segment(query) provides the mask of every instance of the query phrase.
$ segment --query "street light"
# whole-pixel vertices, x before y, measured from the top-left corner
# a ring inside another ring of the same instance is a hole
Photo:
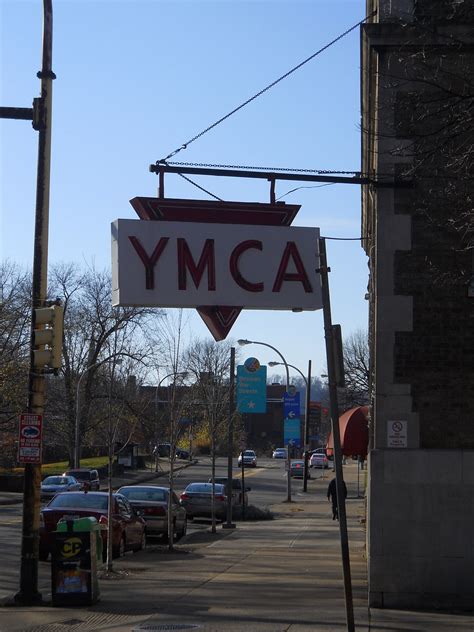
[[[174,484],[173,480],[174,470],[174,463],[176,451],[176,445],[177,435],[175,423],[175,396],[176,390],[174,389],[172,400],[170,407],[170,441],[169,464],[169,478],[168,511],[167,529],[168,535],[168,547],[170,551],[173,549],[173,542],[174,538],[173,527],[173,490]],[[158,384],[155,391],[155,405],[156,407],[158,390],[161,384],[170,377],[174,377],[174,385],[176,385],[176,381],[178,377],[184,379],[188,376],[188,371],[173,371],[161,379]],[[158,451],[155,447],[155,470],[158,471]],[[157,412],[155,408],[155,413]],[[168,401],[169,404],[169,396]]]
[[[265,346],[272,349],[274,351],[279,355],[286,370],[286,387],[287,393],[290,385],[289,374],[289,366],[285,359],[279,350],[273,346],[267,343],[256,341],[252,341],[244,339],[241,339],[237,341],[240,346],[243,346],[251,344],[255,344]]]
[[[166,375],[160,380],[155,388],[155,417],[157,418],[157,413],[158,395],[159,389],[162,383],[167,379],[174,376],[175,380],[179,377],[185,379],[189,373],[187,371],[177,372],[174,371]],[[156,461],[155,462],[155,471],[158,471],[158,453],[156,452],[155,457]],[[154,449],[156,450],[156,444]],[[157,441],[157,436],[156,439]],[[171,452],[170,455],[171,457]]]
[[[79,401],[80,395],[80,386],[83,378],[87,372],[94,368],[96,368],[113,358],[115,358],[115,364],[121,364],[123,360],[117,359],[117,355],[110,356],[87,367],[86,368],[81,375],[78,381],[76,389],[76,405],[75,428],[74,455],[74,468],[80,468],[80,448],[79,444],[80,424],[80,405]]]
[[[246,346],[244,345],[254,344],[264,346],[269,348],[279,355],[286,370],[286,392],[289,392],[290,383],[289,374],[289,366],[281,352],[273,346],[267,343],[262,342],[258,341],[252,341],[245,339],[240,339],[236,342],[241,346]],[[288,442],[287,451],[287,465],[288,469],[287,476],[287,502],[291,502],[291,464],[290,445]],[[243,467],[243,458],[242,460],[242,469]]]
[[[288,362],[287,366],[294,369],[295,370],[300,374],[304,381],[307,389],[308,385],[308,382],[306,377],[299,368],[289,363]],[[272,367],[284,365],[284,363],[282,362],[271,361],[267,364]]]
[[[155,409],[158,402],[158,392],[161,385],[165,380],[173,376],[176,377],[174,378],[180,377],[184,379],[187,377],[188,373],[187,371],[183,371],[181,372],[173,372],[166,375],[160,380],[158,384],[155,388]]]

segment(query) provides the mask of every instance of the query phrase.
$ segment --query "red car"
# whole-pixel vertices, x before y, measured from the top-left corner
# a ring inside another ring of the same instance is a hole
[[[108,525],[108,500],[109,496],[107,492],[78,492],[58,493],[42,510],[40,516],[40,533],[39,556],[40,560],[46,560],[52,549],[53,533],[56,529],[58,521],[64,518],[94,517],[102,525]],[[113,557],[120,557],[128,550],[138,551],[144,548],[146,543],[145,521],[132,507],[129,502],[122,494],[113,493],[113,523],[112,527],[113,541]],[[105,528],[100,531],[103,542],[104,559],[107,551],[107,529]]]

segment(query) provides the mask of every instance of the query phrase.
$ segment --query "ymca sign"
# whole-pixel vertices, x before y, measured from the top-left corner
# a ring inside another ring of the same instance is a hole
[[[215,306],[260,309],[316,310],[322,307],[320,279],[317,271],[319,229],[302,227],[209,223],[178,221],[119,220],[112,223],[112,263],[113,287],[112,298],[114,306],[196,307],[202,308]]]

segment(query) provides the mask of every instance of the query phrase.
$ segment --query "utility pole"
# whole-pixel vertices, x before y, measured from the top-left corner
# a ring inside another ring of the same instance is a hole
[[[303,488],[302,492],[307,492],[307,487],[309,464],[309,457],[308,453],[309,445],[309,417],[310,413],[311,391],[311,359],[308,362],[308,373],[306,385],[306,398],[305,413],[304,436],[303,440],[304,450],[304,465]]]
[[[333,326],[331,320],[330,298],[328,276],[330,269],[327,265],[326,246],[325,239],[320,237],[319,242],[320,272],[322,290],[323,312],[326,347],[332,428],[338,511],[345,597],[347,632],[355,632],[350,564],[345,500],[340,435],[337,390],[337,380]]]
[[[235,524],[232,523],[232,499],[233,457],[233,429],[234,407],[235,356],[235,347],[231,347],[230,354],[229,396],[228,424],[227,469],[227,507],[226,522],[222,525],[224,529],[230,529],[235,528]],[[242,494],[245,498],[245,490],[242,482]]]
[[[46,306],[47,292],[48,239],[49,215],[52,101],[52,81],[56,78],[52,70],[52,0],[43,0],[43,22],[42,69],[37,74],[41,81],[41,96],[33,100],[33,108],[0,107],[0,118],[32,120],[33,128],[39,132],[38,141],[38,155],[33,268],[30,360],[27,413],[42,415],[44,408],[45,373],[51,371],[43,366],[35,366],[35,322],[36,310]],[[24,470],[24,488],[20,584],[19,592],[15,596],[16,603],[23,605],[33,605],[42,602],[42,597],[38,590],[39,523],[40,503],[41,464],[26,463]]]

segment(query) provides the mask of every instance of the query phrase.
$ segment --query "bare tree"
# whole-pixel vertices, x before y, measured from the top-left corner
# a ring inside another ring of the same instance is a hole
[[[370,376],[369,363],[369,350],[367,332],[359,329],[352,333],[343,343],[344,355],[345,382],[344,395],[344,408],[350,408],[368,404],[369,398],[369,380]]]
[[[187,349],[184,361],[188,371],[194,378],[194,383],[192,387],[192,399],[202,416],[202,423],[206,425],[209,433],[211,444],[211,450],[212,472],[211,476],[212,486],[211,507],[212,513],[212,532],[216,533],[216,526],[214,500],[215,490],[215,467],[217,443],[226,436],[229,401],[228,379],[230,364],[230,350],[232,343],[228,341],[218,343],[208,340],[196,342]]]
[[[176,453],[176,446],[180,436],[181,428],[179,422],[186,405],[181,386],[187,375],[183,357],[183,339],[186,328],[186,320],[183,310],[173,311],[169,310],[161,320],[156,322],[153,330],[149,332],[148,342],[150,355],[160,384],[160,374],[168,379],[168,400],[163,409],[163,414],[159,417],[157,407],[153,406],[155,413],[153,417],[155,445],[161,433],[169,438],[170,449],[169,454],[169,465],[168,518],[168,547],[171,551],[174,547],[175,531],[174,489],[174,476]],[[155,402],[158,394],[158,386],[154,390]],[[180,536],[184,535],[185,527],[183,532],[176,534]],[[156,457],[158,462],[158,453]]]
[[[27,400],[27,383],[29,356],[31,305],[31,282],[30,273],[11,262],[5,261],[0,264],[0,422],[1,440],[0,445],[1,459],[4,465],[10,466],[15,462],[15,453],[16,425],[19,413],[23,410]]]
[[[55,428],[62,435],[66,445],[74,445],[76,398],[78,381],[84,374],[84,387],[80,402],[81,419],[80,436],[92,441],[95,427],[102,421],[92,407],[92,401],[105,396],[103,360],[116,357],[128,358],[130,362],[140,365],[147,361],[147,351],[143,333],[153,315],[160,317],[160,313],[146,308],[112,308],[110,298],[111,281],[109,272],[99,272],[92,268],[82,272],[72,264],[63,264],[51,268],[50,292],[62,298],[64,305],[65,321],[64,330],[62,378],[48,396],[48,404],[53,417],[64,421]],[[70,460],[73,455],[71,449]]]

